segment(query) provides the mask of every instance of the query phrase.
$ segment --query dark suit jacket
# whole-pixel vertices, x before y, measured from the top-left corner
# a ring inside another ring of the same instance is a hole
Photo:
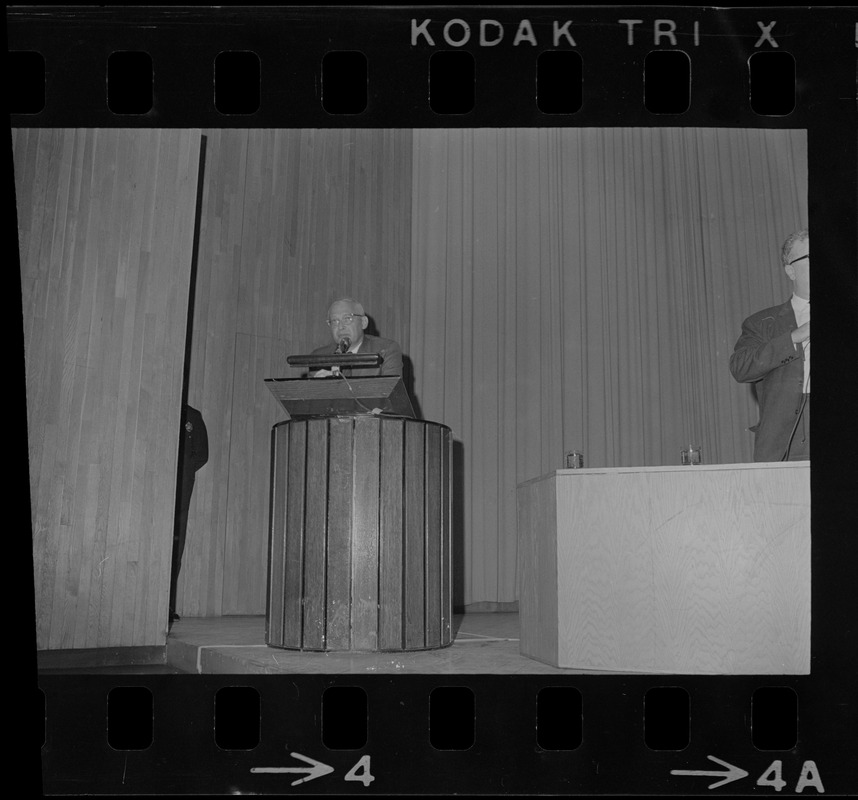
[[[372,353],[381,353],[383,360],[379,367],[350,368],[342,370],[347,377],[384,376],[401,376],[403,372],[403,360],[401,348],[395,341],[370,335],[364,334],[361,346],[358,351],[359,354]],[[336,349],[337,345],[332,342],[327,345],[313,350],[311,355],[328,354],[333,354]]]
[[[754,461],[781,461],[801,406],[804,375],[804,350],[791,341],[791,332],[798,327],[791,302],[786,303],[757,312],[743,322],[741,335],[730,358],[730,370],[736,381],[756,383],[760,417],[758,424],[750,428],[755,434]]]
[[[183,438],[182,459],[183,475],[185,479],[192,479],[197,471],[208,462],[208,443],[207,430],[201,414],[196,408],[187,405],[183,408],[182,423],[182,434]]]

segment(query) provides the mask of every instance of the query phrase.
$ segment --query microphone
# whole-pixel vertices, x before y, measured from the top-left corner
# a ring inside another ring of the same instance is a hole
[[[347,353],[350,346],[351,342],[349,337],[344,337],[340,339],[334,354],[343,354]]]

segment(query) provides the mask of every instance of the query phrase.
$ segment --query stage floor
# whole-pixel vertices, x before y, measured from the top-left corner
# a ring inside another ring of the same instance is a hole
[[[239,616],[212,618],[183,618],[174,622],[167,640],[166,659],[168,664],[185,672],[201,674],[267,674],[290,673],[355,674],[601,674],[595,671],[556,668],[521,655],[519,651],[519,614],[491,612],[456,615],[453,622],[454,640],[451,646],[434,650],[411,652],[361,653],[351,652],[321,653],[293,651],[269,647],[265,643],[265,618],[261,616]]]

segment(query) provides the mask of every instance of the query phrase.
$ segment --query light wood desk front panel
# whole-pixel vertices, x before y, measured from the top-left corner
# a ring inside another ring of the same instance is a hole
[[[710,467],[563,471],[520,487],[520,503],[527,504],[539,481],[556,482],[556,529],[549,523],[521,532],[525,541],[532,535],[557,553],[557,666],[600,669],[699,674],[808,674],[810,665],[810,522],[809,465],[718,465]],[[522,605],[527,606],[527,585],[534,579],[545,585],[553,579],[524,570],[522,576]],[[522,623],[529,617],[522,607]],[[532,655],[546,661],[541,652]]]

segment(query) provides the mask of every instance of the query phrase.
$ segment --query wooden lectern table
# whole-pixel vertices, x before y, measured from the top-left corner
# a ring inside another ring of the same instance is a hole
[[[810,464],[806,462],[563,470],[518,485],[518,510],[521,653],[557,667],[614,671],[684,674],[810,674]]]
[[[450,550],[452,438],[450,428],[437,423],[390,415],[342,414],[289,419],[274,426],[272,433],[271,493],[266,644],[279,648],[318,651],[403,651],[433,649],[452,644],[451,554]],[[304,381],[309,391],[318,395],[325,388],[320,380]],[[352,379],[353,387],[377,379]],[[337,381],[328,385],[340,391]]]

